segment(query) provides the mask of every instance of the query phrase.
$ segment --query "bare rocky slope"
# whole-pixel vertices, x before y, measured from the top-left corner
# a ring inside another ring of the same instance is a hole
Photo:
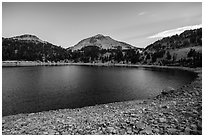
[[[67,49],[75,50],[79,50],[83,48],[83,47],[92,46],[96,46],[102,49],[114,49],[118,47],[121,47],[123,49],[132,49],[137,48],[133,46],[124,42],[122,42],[115,40],[108,36],[105,36],[101,34],[97,34],[99,35],[96,35],[92,37],[87,38],[82,40],[78,43],[72,47],[71,47]]]

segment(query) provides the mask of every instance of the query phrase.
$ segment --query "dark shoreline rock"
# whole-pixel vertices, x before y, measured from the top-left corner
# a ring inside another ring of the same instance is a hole
[[[152,99],[139,101],[137,100],[105,104],[74,109],[64,109],[41,112],[29,114],[20,114],[2,117],[2,135],[27,134],[41,135],[46,134],[68,134],[66,135],[79,134],[83,135],[92,134],[140,134],[149,135],[147,134],[163,135],[167,134],[172,135],[185,135],[189,134],[194,135],[202,135],[202,68],[195,69],[185,68],[180,68],[182,69],[192,71],[198,74],[197,78],[189,84],[185,85],[181,88],[164,94],[163,93]]]

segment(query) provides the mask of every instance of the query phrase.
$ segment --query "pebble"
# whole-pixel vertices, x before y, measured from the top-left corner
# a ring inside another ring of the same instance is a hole
[[[186,135],[190,135],[191,129],[188,127],[186,127],[184,132]]]
[[[168,132],[172,134],[176,134],[177,133],[177,129],[171,128],[170,129],[169,127]]]
[[[163,123],[167,121],[165,118],[159,118],[159,122]]]
[[[193,129],[191,130],[197,130],[197,126],[194,124],[193,123],[190,127]]]
[[[176,101],[172,101],[172,104],[175,105],[178,103]]]
[[[120,129],[120,131],[119,131],[121,135],[127,134],[126,133],[125,129]]]
[[[115,135],[116,131],[113,127],[107,127],[108,132],[110,133],[114,133]]]
[[[6,122],[3,118],[2,120],[2,124],[4,124]]]
[[[132,128],[131,127],[127,127],[127,134],[132,134]]]
[[[202,122],[200,121],[198,121],[198,125],[197,128],[198,130],[202,130]]]
[[[156,128],[156,129],[153,130],[154,132],[159,133],[160,131],[160,130]]]
[[[64,131],[63,133],[62,131],[62,135],[69,135],[69,132],[68,131]]]
[[[50,133],[46,132],[43,132],[44,135],[48,135]]]
[[[156,103],[152,102],[151,104],[152,106],[156,106]]]
[[[167,105],[164,105],[160,106],[161,108],[168,109],[170,107]]]
[[[136,124],[136,128],[140,130],[146,129],[144,128],[146,127],[144,123],[143,123],[140,122]]]
[[[20,122],[19,124],[22,126],[27,126],[28,122]]]
[[[152,129],[152,128],[148,126],[149,127],[147,127],[139,133],[144,134],[150,135],[153,134]]]
[[[180,132],[179,135],[185,135],[185,133],[184,132]]]
[[[105,108],[108,108],[108,105],[104,105]]]
[[[133,113],[129,115],[132,117],[139,117],[139,115],[137,114],[136,114]]]
[[[199,96],[199,91],[195,91],[195,95],[198,96]]]
[[[57,131],[50,129],[48,131],[49,135],[54,135],[58,132]]]

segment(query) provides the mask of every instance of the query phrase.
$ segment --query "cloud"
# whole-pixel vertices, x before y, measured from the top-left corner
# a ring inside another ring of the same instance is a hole
[[[145,14],[147,12],[142,12],[138,13],[139,16],[141,16]]]
[[[186,30],[195,29],[203,27],[202,26],[202,24],[199,25],[187,26],[179,28],[169,30],[163,31],[154,35],[147,37],[150,38],[159,38],[166,37],[178,34],[178,35],[185,31]]]

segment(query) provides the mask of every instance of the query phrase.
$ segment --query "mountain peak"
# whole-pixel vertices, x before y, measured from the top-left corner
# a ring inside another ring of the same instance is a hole
[[[101,34],[98,34],[93,37],[105,37],[105,36]]]
[[[96,34],[98,35],[93,36],[93,38],[100,39],[105,38],[107,37],[101,34]]]
[[[13,39],[22,40],[32,41],[37,42],[45,43],[45,41],[43,41],[36,36],[35,35],[27,34],[23,34],[25,35],[16,36],[12,37]]]
[[[119,46],[123,49],[127,49],[136,48],[134,47],[133,46],[126,43],[115,40],[108,36],[105,36],[101,34],[97,34],[97,35],[81,40],[81,41],[72,47],[71,47],[68,49],[75,50],[79,50],[83,48],[83,47],[90,46],[96,46],[103,49],[114,49]]]
[[[17,38],[15,39],[22,38],[26,38],[39,39],[37,36],[29,34],[23,34],[25,35],[16,36],[11,38]]]

